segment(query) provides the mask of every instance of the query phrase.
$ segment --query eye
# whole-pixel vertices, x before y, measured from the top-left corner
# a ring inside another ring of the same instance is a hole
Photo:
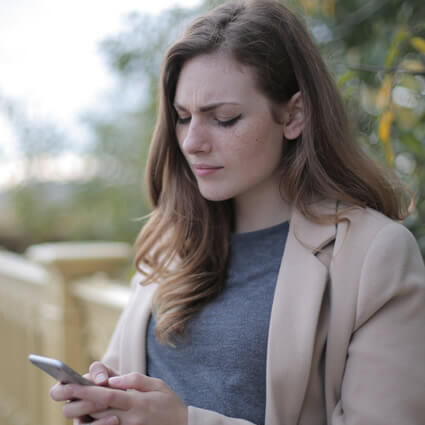
[[[184,125],[184,124],[188,124],[190,122],[191,118],[190,116],[188,117],[183,117],[177,116],[177,124]]]
[[[231,119],[223,121],[221,120],[216,120],[219,126],[224,127],[230,127],[234,125],[241,117],[241,114],[239,114],[239,115]]]

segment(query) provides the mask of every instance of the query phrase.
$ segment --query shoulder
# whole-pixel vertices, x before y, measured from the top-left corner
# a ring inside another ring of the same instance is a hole
[[[401,223],[391,219],[379,212],[370,208],[350,207],[343,207],[341,211],[343,219],[337,233],[337,244],[341,245],[346,243],[354,248],[361,248],[362,251],[367,251],[373,243],[396,243],[400,244],[399,250],[403,250],[406,246],[417,247],[416,240],[409,230]],[[387,249],[392,247],[387,246]]]
[[[342,207],[341,212],[341,221],[337,226],[334,254],[335,264],[341,264],[355,275],[359,275],[370,271],[369,267],[376,267],[376,274],[383,274],[385,270],[403,267],[416,267],[423,271],[423,260],[417,243],[413,235],[404,225],[389,218],[377,211],[369,208],[351,207]]]
[[[423,260],[417,242],[409,230],[403,225],[390,219],[382,214],[372,209],[350,208],[344,214],[347,220],[337,234],[333,267],[335,272],[339,277],[344,276],[345,285],[356,287],[357,297],[357,325],[361,325],[372,314],[390,301],[403,298],[406,293],[425,293],[425,270]]]
[[[418,266],[423,266],[423,260],[417,243],[414,236],[404,225],[389,218],[377,211],[369,208],[349,207],[342,210],[342,221],[338,226],[336,238],[335,257],[340,253],[346,255],[354,255],[359,256],[362,260],[362,265],[366,266],[368,261],[373,262],[385,263],[388,268],[401,266],[404,263],[417,263]]]

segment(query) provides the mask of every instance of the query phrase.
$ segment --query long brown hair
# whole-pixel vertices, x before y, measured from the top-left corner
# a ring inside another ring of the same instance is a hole
[[[173,105],[176,88],[181,69],[187,61],[199,55],[222,51],[228,53],[240,63],[253,68],[258,88],[267,96],[272,105],[283,104],[300,90],[304,103],[306,124],[301,137],[294,141],[286,141],[281,166],[282,175],[281,186],[282,195],[307,217],[318,222],[328,219],[316,215],[312,208],[313,200],[322,199],[338,200],[353,205],[373,208],[394,219],[401,219],[407,214],[408,200],[402,193],[400,185],[363,153],[353,136],[342,100],[322,58],[304,27],[294,14],[276,0],[252,0],[226,3],[194,21],[179,40],[168,49],[162,68],[158,117],[152,140],[146,171],[146,179],[153,210],[137,239],[136,265],[146,277],[143,284],[160,282],[153,299],[153,311],[157,319],[156,334],[160,341],[169,342],[172,335],[182,333],[187,320],[220,292],[224,286],[228,257],[228,238],[233,226],[232,201],[213,202],[205,200],[200,194],[194,177],[179,148],[175,132],[176,114]]]

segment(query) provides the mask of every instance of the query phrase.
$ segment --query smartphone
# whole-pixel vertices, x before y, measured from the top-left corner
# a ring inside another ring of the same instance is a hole
[[[34,365],[38,367],[63,384],[74,383],[82,385],[96,385],[90,381],[86,379],[77,372],[59,360],[33,354],[29,354],[28,358]]]

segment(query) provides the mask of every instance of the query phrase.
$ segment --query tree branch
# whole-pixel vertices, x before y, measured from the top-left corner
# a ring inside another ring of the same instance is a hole
[[[425,77],[425,70],[423,71],[416,71],[395,67],[387,68],[378,66],[370,65],[362,65],[354,66],[348,66],[348,68],[352,70],[371,72],[397,73],[399,72],[402,73],[414,75],[424,75]]]

